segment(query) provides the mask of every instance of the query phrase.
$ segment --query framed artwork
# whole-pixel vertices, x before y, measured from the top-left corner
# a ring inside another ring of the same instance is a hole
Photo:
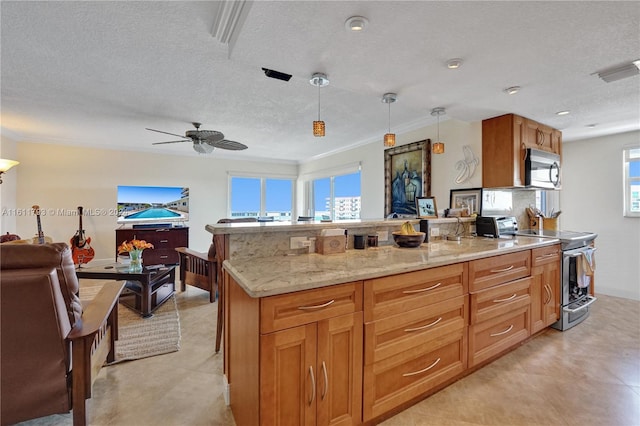
[[[436,201],[435,197],[416,197],[416,206],[418,214],[417,213],[418,218],[425,219],[436,218],[438,217]]]
[[[469,214],[476,214],[480,215],[482,210],[482,188],[473,188],[469,189],[454,189],[450,190],[450,208],[455,209],[467,207],[469,208]]]
[[[384,150],[385,160],[385,218],[394,213],[401,215],[417,215],[416,198],[430,194],[431,178],[431,170],[430,166],[431,156],[431,139],[420,141]]]

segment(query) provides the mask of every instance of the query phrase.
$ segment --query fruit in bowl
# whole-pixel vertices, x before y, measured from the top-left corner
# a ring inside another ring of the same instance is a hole
[[[415,231],[414,226],[409,222],[405,222],[402,226],[400,231],[396,231],[392,232],[393,237],[395,242],[398,246],[408,248],[412,248],[419,247],[424,241],[426,234],[422,232]]]

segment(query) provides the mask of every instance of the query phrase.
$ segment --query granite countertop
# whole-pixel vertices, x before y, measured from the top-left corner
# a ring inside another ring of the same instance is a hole
[[[347,228],[352,229],[378,227],[400,227],[404,222],[408,221],[415,225],[420,223],[420,219],[416,219],[399,218],[397,219],[370,219],[348,220],[337,220],[329,222],[313,221],[300,221],[248,222],[207,224],[204,229],[212,234],[252,234],[264,232],[314,231],[323,229],[340,228]],[[428,220],[432,223],[457,223],[457,218],[438,218]],[[463,222],[475,222],[475,217],[459,218]]]
[[[255,258],[244,260],[224,260],[223,267],[250,296],[256,298],[316,288],[343,283],[414,271],[545,246],[560,243],[557,239],[518,236],[510,239],[464,238],[458,242],[445,240],[423,244],[418,248],[400,248],[396,246],[384,246],[362,250],[348,250],[344,253],[325,255],[316,254]]]

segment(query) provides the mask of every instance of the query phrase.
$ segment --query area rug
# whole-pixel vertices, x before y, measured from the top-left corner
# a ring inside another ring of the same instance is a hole
[[[115,343],[115,361],[111,364],[129,360],[134,360],[179,351],[181,336],[179,314],[176,301],[174,295],[156,310],[151,318],[143,318],[137,313],[121,304],[118,308],[118,339]],[[94,298],[102,286],[81,286],[79,298],[83,301],[88,301]]]

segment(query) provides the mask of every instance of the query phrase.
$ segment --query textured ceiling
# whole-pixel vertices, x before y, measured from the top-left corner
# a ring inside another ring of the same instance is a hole
[[[235,152],[215,150],[210,157],[301,162],[371,141],[381,141],[388,125],[388,107],[380,101],[385,92],[397,92],[399,101],[391,106],[391,130],[400,133],[436,122],[429,112],[435,107],[446,107],[446,119],[476,121],[512,111],[562,130],[565,141],[640,129],[640,75],[607,84],[593,74],[597,71],[640,58],[640,2],[595,2],[329,1],[184,2],[39,2],[2,0],[1,4],[1,120],[2,132],[22,141],[56,143],[197,156],[189,144],[150,145],[177,138],[147,131],[147,127],[183,135],[193,121],[203,122],[202,129],[222,131],[228,139],[248,144],[249,150]],[[308,83],[313,72],[327,73],[331,85],[321,89],[321,117],[327,124],[327,137],[314,138],[310,127],[318,112],[318,89]],[[344,28],[347,17],[362,14],[370,20],[364,33],[351,33]],[[294,75],[288,83],[265,77],[262,66]],[[455,71],[445,68],[447,59],[461,57],[464,65]],[[225,25],[235,6],[240,11],[235,27]],[[502,89],[516,85],[523,87],[518,95],[507,96]],[[570,109],[571,114],[560,117],[554,113]]]

